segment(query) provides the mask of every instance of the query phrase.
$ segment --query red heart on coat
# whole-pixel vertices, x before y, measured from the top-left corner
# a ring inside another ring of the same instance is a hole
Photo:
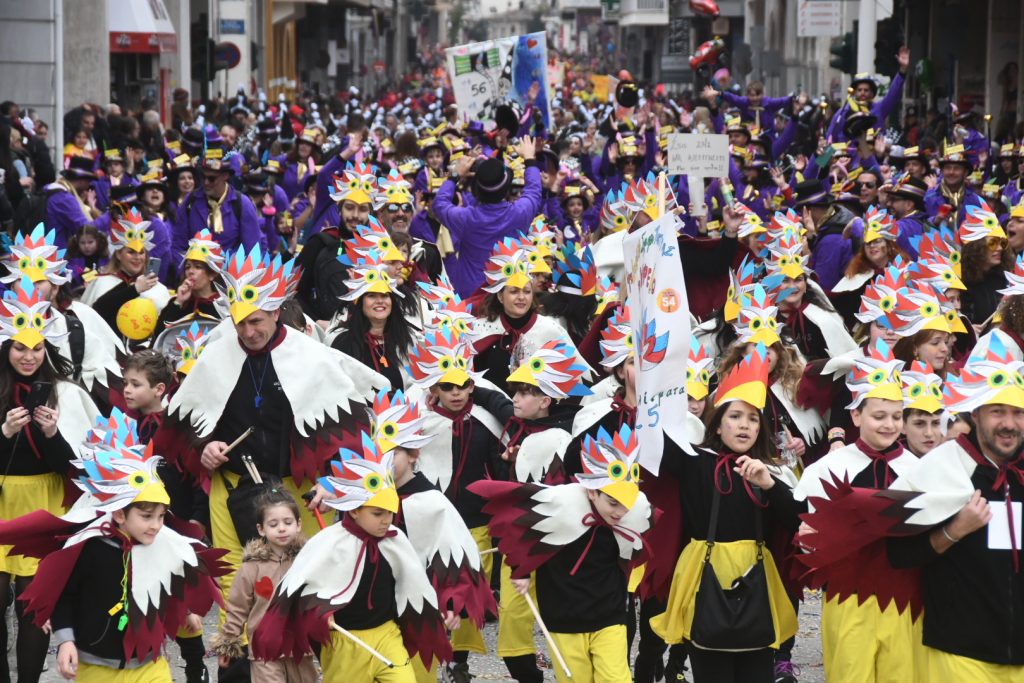
[[[274,582],[267,576],[262,576],[255,584],[254,588],[256,595],[267,600],[270,600],[274,592]]]
[[[538,45],[538,41],[532,38],[527,40],[527,42],[528,48],[532,49]]]

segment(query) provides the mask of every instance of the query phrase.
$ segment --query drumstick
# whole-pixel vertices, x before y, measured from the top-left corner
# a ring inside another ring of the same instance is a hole
[[[387,658],[364,641],[339,625],[335,622],[332,615],[328,619],[328,624],[330,628],[340,633],[348,638],[353,642],[363,648],[373,656],[384,664],[389,668],[394,668],[394,664]]]
[[[498,548],[497,547],[493,547],[479,552],[481,556],[498,552]]]
[[[226,455],[239,445],[243,441],[255,430],[251,427],[244,432],[222,451],[222,455]]]
[[[546,626],[536,606],[528,592],[523,595],[537,623],[541,629],[550,647],[558,662],[565,672],[567,678],[572,678],[572,675],[564,659]]]

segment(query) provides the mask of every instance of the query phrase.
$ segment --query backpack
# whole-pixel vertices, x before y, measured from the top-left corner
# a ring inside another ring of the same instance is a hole
[[[73,377],[76,381],[80,379],[84,357],[85,335],[84,324],[74,314],[66,314],[65,317],[68,334],[68,343],[71,357],[71,361],[74,367],[74,372]]]
[[[28,193],[23,198],[16,208],[13,215],[13,225],[30,232],[37,224],[46,223],[47,195],[40,193]]]

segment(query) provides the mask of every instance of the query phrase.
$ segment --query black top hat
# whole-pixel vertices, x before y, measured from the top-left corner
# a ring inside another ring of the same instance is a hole
[[[807,206],[819,206],[831,204],[831,198],[829,194],[825,189],[820,181],[816,180],[806,180],[797,184],[796,189],[796,207]]]
[[[474,182],[474,191],[482,203],[496,203],[502,201],[507,194],[513,175],[500,159],[494,158],[488,158],[479,163],[475,169]]]
[[[912,176],[907,175],[900,179],[889,192],[890,198],[903,198],[913,200],[919,210],[923,208],[924,202],[924,197],[928,190],[928,186],[924,181]]]
[[[270,188],[269,176],[261,171],[247,173],[244,177],[244,186],[246,192],[267,192]]]
[[[625,80],[619,82],[615,91],[615,100],[619,105],[627,108],[631,108],[637,106],[639,99],[639,90],[637,84],[632,81]]]
[[[868,111],[858,111],[848,114],[844,123],[844,132],[849,140],[854,140],[873,126],[876,121],[875,116]]]
[[[127,184],[120,185],[111,187],[109,197],[111,202],[128,203],[137,201],[137,187]]]
[[[87,157],[81,156],[75,156],[70,158],[66,168],[62,170],[62,175],[68,179],[82,179],[95,180],[97,177],[93,169],[93,160]]]
[[[496,130],[507,130],[512,135],[516,135],[519,129],[519,115],[511,105],[507,104],[503,104],[496,108],[494,118],[496,125]]]

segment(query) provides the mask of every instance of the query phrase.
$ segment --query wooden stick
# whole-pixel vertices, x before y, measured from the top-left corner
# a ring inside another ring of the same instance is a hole
[[[479,552],[481,556],[490,554],[498,552],[498,548],[497,547],[493,547]]]
[[[347,630],[337,625],[332,616],[327,619],[329,627],[345,636],[368,652],[373,656],[383,663],[389,668],[394,668],[394,664],[387,658],[364,641]]]
[[[658,215],[660,219],[663,215],[664,217],[666,202],[666,191],[667,177],[663,170],[658,177]]]
[[[258,470],[255,466],[251,457],[247,455],[241,457],[241,462],[248,472],[250,477],[255,484],[262,485],[263,483],[262,478]]]
[[[221,454],[226,455],[239,445],[243,441],[249,436],[251,435],[254,430],[251,426],[229,445],[227,447]]]
[[[559,664],[563,669],[567,678],[572,678],[571,672],[557,646],[540,615],[535,604],[528,592],[523,595],[537,623],[541,629],[549,645]]]

